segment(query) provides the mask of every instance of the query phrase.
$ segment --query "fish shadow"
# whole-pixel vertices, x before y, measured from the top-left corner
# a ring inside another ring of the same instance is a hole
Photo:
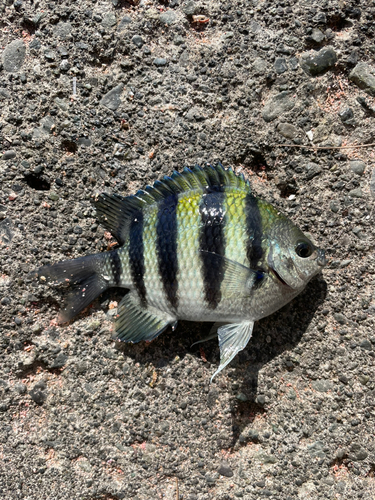
[[[259,371],[272,360],[282,355],[281,372],[292,371],[296,365],[294,356],[283,355],[297,347],[313,319],[317,309],[323,304],[327,293],[327,285],[322,276],[318,275],[309,284],[305,290],[286,306],[268,317],[256,322],[252,338],[246,348],[228,365],[236,370],[228,370],[225,379],[221,374],[216,377],[209,388],[206,405],[213,408],[221,390],[228,390],[231,394],[232,435],[229,441],[218,444],[222,448],[231,448],[241,442],[243,430],[251,424],[258,415],[265,413],[263,394],[258,394]],[[173,332],[169,329],[150,343],[129,344],[117,343],[117,349],[141,364],[151,364],[162,371],[168,368],[173,368],[177,356],[180,361],[188,354],[193,355],[203,363],[204,371],[213,374],[219,364],[220,356],[217,338],[192,346],[192,344],[209,336],[213,323],[197,323],[180,321],[177,331]],[[176,366],[178,376],[182,374]],[[256,442],[257,438],[253,436],[251,440]]]

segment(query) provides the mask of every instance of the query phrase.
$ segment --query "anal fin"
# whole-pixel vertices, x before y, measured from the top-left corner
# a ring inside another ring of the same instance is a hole
[[[115,328],[116,332],[114,337],[122,341],[135,343],[144,340],[151,341],[166,329],[169,325],[176,326],[176,318],[155,308],[151,307],[144,309],[140,304],[138,299],[130,291],[121,301],[118,310],[118,317],[115,324]]]
[[[253,321],[245,321],[238,324],[228,324],[220,327],[218,331],[220,354],[220,364],[218,368],[211,378],[211,383],[215,376],[227,366],[237,354],[239,352],[245,348],[251,337],[253,329],[254,323]]]

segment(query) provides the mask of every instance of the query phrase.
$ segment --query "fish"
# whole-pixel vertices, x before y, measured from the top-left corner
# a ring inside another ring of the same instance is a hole
[[[129,196],[103,192],[93,201],[100,224],[115,237],[120,247],[111,250],[43,266],[35,272],[40,279],[55,283],[68,283],[71,288],[60,311],[59,322],[64,323],[71,320],[107,289],[117,287],[129,290],[119,304],[115,321],[115,338],[125,342],[152,341],[169,326],[175,331],[178,320],[219,323],[217,332],[220,350],[220,363],[211,380],[226,367],[249,342],[255,322],[275,312],[296,297],[313,277],[322,271],[327,262],[324,250],[317,247],[294,223],[271,204],[254,195],[250,184],[243,174],[236,174],[232,168],[224,168],[220,163],[215,165],[195,166],[165,177]]]

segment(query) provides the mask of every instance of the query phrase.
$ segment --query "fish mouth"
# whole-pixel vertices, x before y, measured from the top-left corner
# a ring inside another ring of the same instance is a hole
[[[289,287],[291,286],[287,284],[281,277],[274,268],[270,267],[271,272],[272,272],[277,279],[277,280],[281,282],[281,284],[285,286]]]

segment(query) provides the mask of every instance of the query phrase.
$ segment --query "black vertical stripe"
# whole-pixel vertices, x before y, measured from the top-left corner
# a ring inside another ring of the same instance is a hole
[[[249,261],[250,268],[254,270],[259,269],[259,262],[263,256],[262,241],[262,220],[258,204],[258,201],[250,192],[246,197],[245,205],[246,203],[246,212],[247,242],[247,257]]]
[[[121,279],[121,275],[122,267],[120,258],[117,250],[115,250],[111,252],[111,266],[113,277],[113,281],[116,286],[120,285]]]
[[[177,212],[178,196],[175,194],[167,197],[160,202],[157,218],[157,243],[156,241],[159,272],[167,298],[171,306],[176,310],[178,306],[178,285],[177,276],[178,268],[177,245]]]
[[[225,237],[224,233],[225,213],[223,205],[225,194],[221,188],[216,186],[207,188],[200,205],[200,211],[202,224],[200,236],[200,246],[202,262],[202,276],[204,285],[205,301],[210,309],[215,309],[219,305],[221,298],[221,285],[224,275],[224,259],[217,258],[217,255],[221,256],[225,256]]]
[[[133,283],[143,306],[147,306],[146,291],[144,280],[145,271],[144,256],[143,233],[143,214],[141,210],[134,213],[130,226],[129,239],[129,253],[130,267]]]

